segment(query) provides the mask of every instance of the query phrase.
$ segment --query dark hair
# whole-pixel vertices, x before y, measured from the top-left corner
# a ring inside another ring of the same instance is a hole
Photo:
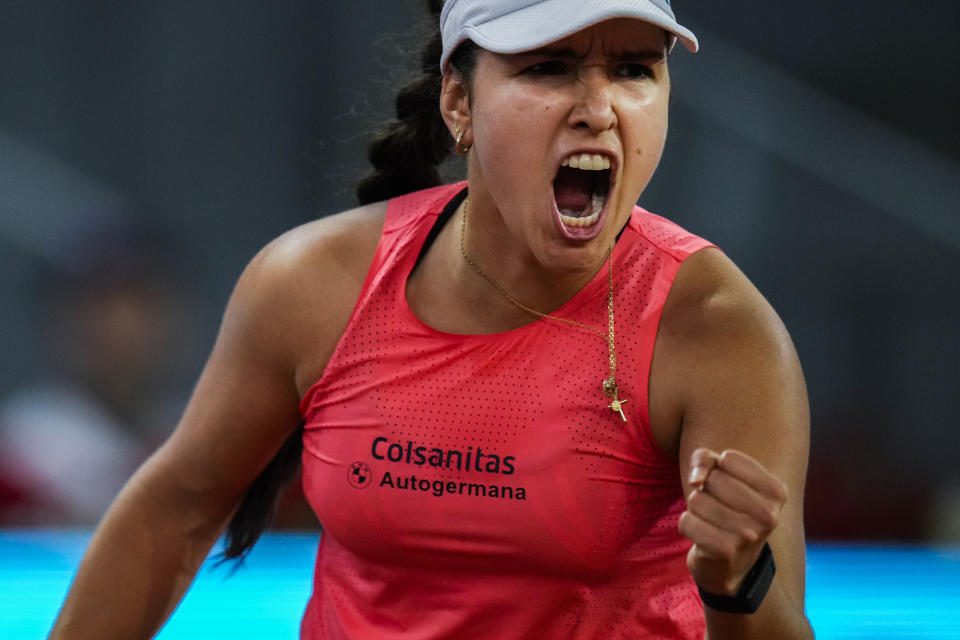
[[[430,36],[420,54],[420,72],[399,90],[395,102],[396,116],[371,142],[368,149],[368,158],[374,169],[358,183],[356,193],[361,204],[376,202],[440,184],[441,180],[438,167],[451,152],[453,143],[439,110],[442,76],[439,62],[442,50],[442,44],[439,21],[443,0],[427,0],[426,4],[430,14]],[[287,439],[275,456],[252,483],[227,527],[221,560],[242,559],[253,546],[272,520],[278,494],[300,471],[304,429],[302,423]],[[475,66],[478,47],[468,40],[451,55],[450,64],[469,86]]]
[[[243,559],[272,521],[277,499],[280,493],[300,471],[304,429],[302,423],[288,437],[274,457],[252,483],[227,527],[225,545],[219,560]]]
[[[356,194],[360,204],[376,202],[441,184],[438,167],[450,154],[452,147],[451,137],[439,110],[442,76],[439,63],[442,51],[442,42],[439,21],[443,0],[428,0],[427,7],[430,12],[430,36],[420,53],[420,72],[398,90],[395,102],[396,119],[391,121],[374,137],[368,148],[368,159],[374,169],[357,184]],[[476,63],[477,46],[468,40],[451,54],[450,65],[469,85]]]

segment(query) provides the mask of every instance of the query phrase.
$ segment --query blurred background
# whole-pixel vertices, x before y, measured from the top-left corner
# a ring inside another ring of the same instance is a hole
[[[263,3],[250,0],[187,2],[5,0],[0,7],[0,465],[0,526],[91,526],[130,472],[170,431],[210,348],[229,292],[244,265],[261,246],[289,227],[353,206],[353,184],[364,171],[365,140],[391,113],[392,95],[417,57],[420,10],[416,0]],[[678,47],[671,57],[673,92],[671,131],[664,160],[641,204],[718,243],[780,311],[804,363],[812,409],[812,451],[807,503],[808,536],[813,540],[960,542],[960,421],[955,406],[960,388],[960,147],[957,31],[960,5],[947,0],[913,3],[892,0],[677,3],[678,16],[700,36],[702,51],[694,57]],[[294,509],[282,522],[294,526],[310,524]]]

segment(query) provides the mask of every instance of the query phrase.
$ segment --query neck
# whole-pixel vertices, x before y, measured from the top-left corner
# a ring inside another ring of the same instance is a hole
[[[595,275],[603,266],[606,254],[601,255],[598,262],[573,271],[559,272],[546,268],[531,249],[516,237],[504,223],[503,217],[491,202],[477,202],[478,198],[471,197],[463,202],[449,226],[456,232],[447,237],[446,252],[451,255],[456,268],[458,286],[482,298],[487,309],[503,307],[504,313],[518,309],[517,303],[542,313],[550,313],[575,296]],[[528,322],[532,315],[528,310],[522,314]]]
[[[503,332],[528,324],[536,319],[535,315],[521,309],[508,301],[466,262],[460,250],[460,233],[464,210],[462,203],[452,217],[445,223],[434,241],[426,250],[410,275],[406,285],[406,297],[411,309],[420,320],[437,330],[458,334],[478,334]],[[478,226],[473,220],[470,206],[464,246],[481,268],[493,278],[502,278],[501,286],[523,304],[544,313],[551,313],[582,289],[595,272],[580,274],[575,278],[559,278],[534,265],[530,268],[530,259],[519,258],[505,250],[494,256],[474,248],[471,239],[471,230]]]

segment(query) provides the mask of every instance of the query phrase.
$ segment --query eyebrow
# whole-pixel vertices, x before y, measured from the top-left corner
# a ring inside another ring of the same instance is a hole
[[[566,47],[550,47],[548,46],[517,54],[523,56],[540,56],[552,58],[567,59],[582,59],[586,56],[576,53],[572,48]],[[658,61],[665,58],[665,50],[645,49],[641,50],[630,50],[624,51],[617,55],[617,59],[624,60],[653,61]]]

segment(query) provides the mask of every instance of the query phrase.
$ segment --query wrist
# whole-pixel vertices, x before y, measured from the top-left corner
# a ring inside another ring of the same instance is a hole
[[[757,611],[771,586],[776,570],[774,559],[769,544],[765,543],[759,557],[748,572],[735,595],[721,595],[708,592],[698,586],[698,590],[704,605],[712,609],[725,612],[744,614],[751,614]]]

